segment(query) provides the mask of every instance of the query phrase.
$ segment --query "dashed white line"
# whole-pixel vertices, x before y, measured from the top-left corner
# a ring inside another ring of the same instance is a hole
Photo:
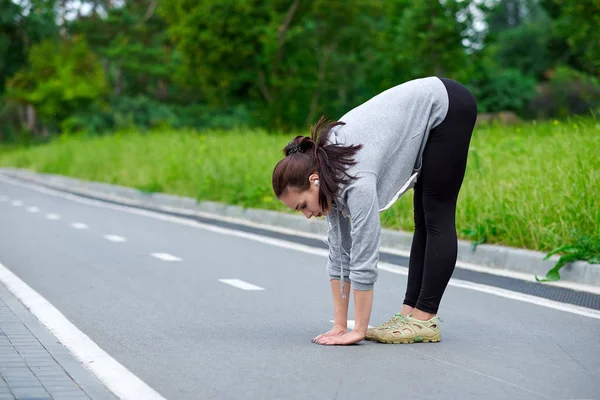
[[[88,229],[88,226],[86,224],[82,223],[72,223],[71,226],[76,229]]]
[[[11,204],[14,206],[19,207],[23,205],[23,201],[17,200],[13,200]]]
[[[239,279],[220,279],[218,280],[222,282],[243,290],[263,290],[265,289]]]
[[[32,213],[36,213],[40,211],[38,207],[32,206],[26,209],[27,211]]]
[[[113,205],[97,200],[86,199],[76,195],[61,192],[57,190],[43,187],[37,184],[21,182],[0,174],[0,180],[17,186],[29,188],[39,192],[66,199],[82,204],[94,205],[101,208],[121,211],[137,215],[141,215],[164,221],[168,221],[179,224],[199,228],[208,231],[255,241],[265,244],[325,257],[329,255],[328,250],[289,242],[284,240],[271,238],[256,234],[243,232],[211,225],[184,218],[165,215],[161,213],[138,209],[121,205]],[[597,310],[546,299],[531,295],[523,294],[490,286],[462,281],[452,278],[448,285],[458,287],[519,301],[600,320],[600,311]],[[381,263],[378,269],[403,275],[408,275],[408,268],[389,264]]]
[[[8,197],[3,195],[0,195],[0,202],[3,202],[8,200]]]
[[[126,240],[126,238],[116,235],[112,235],[108,234],[110,235],[104,235],[104,238],[110,241],[115,242],[125,242]]]
[[[181,261],[181,258],[177,257],[167,253],[152,253],[151,255],[156,258],[160,259],[164,261]]]
[[[61,219],[60,215],[56,214],[53,214],[51,213],[46,215],[46,218],[50,220],[59,220]]]

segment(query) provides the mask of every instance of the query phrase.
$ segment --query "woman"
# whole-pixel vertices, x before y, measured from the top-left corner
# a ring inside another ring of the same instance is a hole
[[[461,84],[447,78],[427,77],[409,81],[388,89],[347,113],[337,122],[328,122],[321,118],[311,131],[311,137],[298,136],[283,149],[285,156],[274,168],[272,182],[275,195],[289,208],[302,212],[307,218],[327,216],[328,226],[329,257],[327,268],[331,284],[334,309],[334,325],[331,330],[314,338],[313,342],[327,345],[352,344],[367,339],[390,343],[439,342],[441,338],[437,313],[442,296],[453,272],[457,256],[457,239],[455,221],[457,199],[466,169],[469,144],[477,116],[477,104],[471,92]],[[401,310],[387,321],[373,328],[368,328],[373,298],[373,286],[377,279],[381,227],[379,213],[387,209],[402,195],[414,187],[415,228],[410,255],[407,288]],[[355,329],[347,333],[348,297],[352,286],[354,296],[355,314]]]

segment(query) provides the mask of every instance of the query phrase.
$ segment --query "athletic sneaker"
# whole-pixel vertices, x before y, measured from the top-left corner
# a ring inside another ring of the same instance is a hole
[[[436,316],[427,321],[423,321],[415,319],[409,316],[405,321],[400,324],[392,325],[380,330],[375,331],[374,335],[376,341],[384,343],[403,344],[422,342],[426,343],[431,342],[439,342],[441,339],[438,316]]]
[[[376,332],[379,330],[384,329],[391,326],[403,323],[407,319],[399,313],[394,315],[385,322],[382,323],[373,328],[368,328],[365,338],[365,340],[376,340]]]

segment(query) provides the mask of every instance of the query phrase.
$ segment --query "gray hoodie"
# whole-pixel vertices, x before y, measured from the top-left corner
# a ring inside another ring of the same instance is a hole
[[[442,81],[436,77],[427,77],[406,82],[386,90],[350,111],[339,119],[346,124],[333,128],[329,141],[342,145],[362,144],[363,148],[355,156],[356,165],[347,171],[358,178],[340,187],[331,211],[327,216],[328,226],[329,259],[327,268],[330,279],[341,279],[341,288],[345,279],[350,279],[353,289],[364,290],[372,289],[377,278],[381,227],[379,213],[387,209],[401,196],[413,187],[420,172],[423,151],[430,131],[444,120],[449,106],[448,94]]]

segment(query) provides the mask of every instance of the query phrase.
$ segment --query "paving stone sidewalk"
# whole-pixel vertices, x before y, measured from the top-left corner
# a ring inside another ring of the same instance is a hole
[[[79,363],[71,353],[55,339],[37,319],[0,283],[0,400],[76,400],[117,399],[107,388]]]

